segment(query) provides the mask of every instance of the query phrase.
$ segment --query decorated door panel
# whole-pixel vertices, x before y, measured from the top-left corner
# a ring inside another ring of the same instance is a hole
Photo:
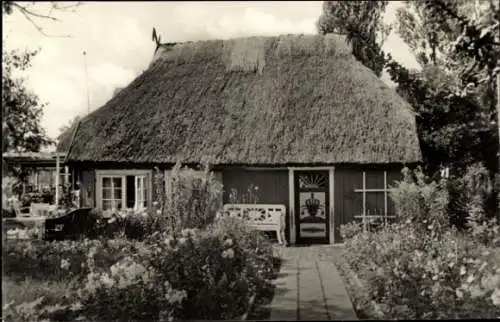
[[[296,235],[298,244],[320,244],[329,242],[329,175],[328,171],[295,171],[295,183]]]

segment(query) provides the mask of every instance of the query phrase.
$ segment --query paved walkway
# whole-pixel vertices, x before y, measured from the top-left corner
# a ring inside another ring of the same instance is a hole
[[[311,246],[309,247],[293,247],[280,249],[282,261],[280,273],[275,283],[276,287],[275,295],[271,304],[271,320],[358,320],[351,302],[339,273],[333,262],[322,256],[321,252],[341,251],[330,246]]]

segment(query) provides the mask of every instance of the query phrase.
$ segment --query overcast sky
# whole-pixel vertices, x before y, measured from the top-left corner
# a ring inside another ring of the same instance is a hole
[[[315,22],[321,13],[322,2],[263,2],[85,2],[73,12],[57,13],[60,22],[37,20],[47,34],[56,36],[70,34],[70,38],[46,38],[32,26],[29,21],[17,12],[3,19],[3,41],[8,49],[41,48],[40,52],[33,61],[33,66],[26,74],[28,87],[43,101],[49,103],[45,109],[42,123],[51,137],[59,135],[59,128],[78,115],[87,114],[87,99],[83,51],[87,51],[90,109],[94,110],[110,99],[115,88],[126,86],[148,65],[153,53],[152,30],[154,26],[164,42],[212,39],[225,39],[233,37],[260,35],[275,35],[293,33],[316,34]],[[394,58],[410,68],[417,66],[407,47],[394,32],[385,43],[384,49],[392,54]],[[385,17],[386,22],[394,22],[395,8],[401,5],[397,2],[390,2]],[[42,13],[47,12],[47,3],[39,3],[33,8]]]

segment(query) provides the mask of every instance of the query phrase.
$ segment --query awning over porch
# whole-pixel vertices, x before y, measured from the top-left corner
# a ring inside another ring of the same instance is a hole
[[[66,158],[67,153],[57,152],[6,152],[2,154],[3,163],[9,165],[15,165],[23,167],[35,168],[48,168],[55,167],[55,186],[60,187],[61,164],[63,164]],[[69,182],[69,172],[68,167],[64,167],[64,181]],[[55,195],[56,205],[58,204],[59,198],[59,189],[56,189]],[[24,192],[24,185],[23,190]]]
[[[59,162],[63,163],[66,157],[66,153],[60,152],[6,152],[2,154],[3,160],[9,164],[16,164],[26,166],[54,166],[58,161],[59,156]]]

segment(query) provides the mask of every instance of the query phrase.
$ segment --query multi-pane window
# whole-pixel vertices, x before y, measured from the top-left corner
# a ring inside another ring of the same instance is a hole
[[[122,171],[104,171],[97,171],[97,204],[103,211],[111,211],[127,209],[131,209],[140,210],[148,207],[148,189],[150,175],[145,171],[124,170]]]
[[[357,219],[362,221],[364,229],[366,230],[370,222],[381,222],[386,223],[395,218],[395,216],[392,202],[389,197],[389,193],[392,189],[389,188],[388,177],[387,171],[381,172],[370,172],[362,171],[362,189],[354,189],[354,192],[362,198],[356,198],[362,202],[361,207],[361,213],[354,216]],[[367,185],[368,178],[370,176],[370,182],[371,186]]]
[[[109,176],[107,177],[102,177],[102,187],[101,191],[102,201],[102,210],[117,210],[123,208],[123,204],[124,182],[123,177],[117,176]]]

